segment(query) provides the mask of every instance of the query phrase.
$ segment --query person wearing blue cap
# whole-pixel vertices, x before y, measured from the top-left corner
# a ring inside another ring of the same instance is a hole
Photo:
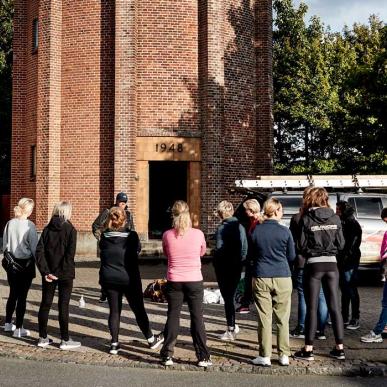
[[[92,231],[95,238],[100,241],[102,231],[107,220],[109,212],[111,207],[118,207],[124,210],[127,218],[126,223],[124,228],[128,230],[135,231],[135,225],[134,227],[133,217],[127,206],[128,198],[127,194],[124,192],[119,192],[116,196],[115,204],[109,208],[104,209],[100,214],[95,220],[92,225]],[[101,287],[101,296],[98,302],[107,302],[107,297],[105,293]]]

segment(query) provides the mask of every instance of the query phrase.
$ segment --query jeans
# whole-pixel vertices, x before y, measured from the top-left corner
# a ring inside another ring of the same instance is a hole
[[[197,358],[201,360],[209,359],[210,355],[206,342],[206,335],[203,317],[203,281],[193,282],[174,282],[168,281],[166,288],[166,295],[168,303],[168,308],[167,321],[164,330],[165,341],[160,353],[162,357],[172,357],[174,352],[174,347],[176,343],[179,330],[179,324],[181,309],[184,301],[186,300],[189,308],[191,323],[190,329]]]
[[[59,295],[58,299],[59,321],[61,338],[64,342],[69,340],[68,326],[69,322],[69,306],[73,283],[73,279],[63,280],[59,280],[51,282],[48,282],[42,277],[42,299],[38,315],[39,331],[39,336],[43,338],[47,338],[47,332],[48,316],[53,300],[56,288],[58,285],[58,291]]]
[[[295,282],[295,287],[298,293],[298,327],[304,329],[305,324],[306,310],[306,305],[304,293],[304,287],[303,283],[304,279],[304,269],[301,268],[296,270],[293,278]],[[328,313],[328,309],[325,298],[324,293],[322,287],[320,290],[318,302],[318,322],[317,327],[318,331],[323,332],[325,329],[329,314]]]
[[[387,282],[385,282],[383,290],[382,307],[382,308],[378,322],[373,330],[375,334],[379,335],[383,332],[384,328],[387,324]]]
[[[344,322],[349,322],[349,310],[351,304],[352,313],[351,315],[352,319],[359,319],[360,313],[359,309],[360,305],[360,300],[357,285],[358,268],[353,268],[344,271],[340,271],[340,286],[342,293],[341,301],[342,305],[342,314]]]

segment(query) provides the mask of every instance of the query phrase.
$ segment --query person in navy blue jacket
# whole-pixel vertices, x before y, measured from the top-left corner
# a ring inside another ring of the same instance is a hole
[[[289,365],[290,348],[289,341],[289,323],[291,303],[292,284],[290,267],[289,263],[293,261],[296,256],[294,243],[291,233],[287,227],[278,223],[283,215],[282,204],[275,198],[271,198],[265,202],[263,208],[265,222],[256,226],[251,236],[253,249],[252,253],[254,262],[253,267],[253,295],[258,314],[258,331],[259,355],[251,361],[254,365],[271,366],[272,342],[272,314],[276,318],[278,359],[280,365],[285,366]]]

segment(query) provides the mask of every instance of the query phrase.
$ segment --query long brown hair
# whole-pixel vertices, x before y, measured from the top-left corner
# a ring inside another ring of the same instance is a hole
[[[305,210],[309,209],[313,207],[329,207],[328,200],[329,202],[329,197],[328,193],[325,188],[321,187],[314,187],[307,192],[304,198],[303,205],[303,210]]]

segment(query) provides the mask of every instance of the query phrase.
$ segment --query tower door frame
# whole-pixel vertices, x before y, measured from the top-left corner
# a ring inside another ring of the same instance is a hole
[[[134,211],[134,219],[137,232],[142,240],[148,240],[149,204],[149,161],[186,161],[188,165],[187,176],[187,199],[191,214],[194,227],[199,227],[200,221],[201,189],[200,191],[201,179],[201,138],[173,137],[163,137],[137,137],[136,142],[136,173],[135,177],[136,183],[136,203]]]

